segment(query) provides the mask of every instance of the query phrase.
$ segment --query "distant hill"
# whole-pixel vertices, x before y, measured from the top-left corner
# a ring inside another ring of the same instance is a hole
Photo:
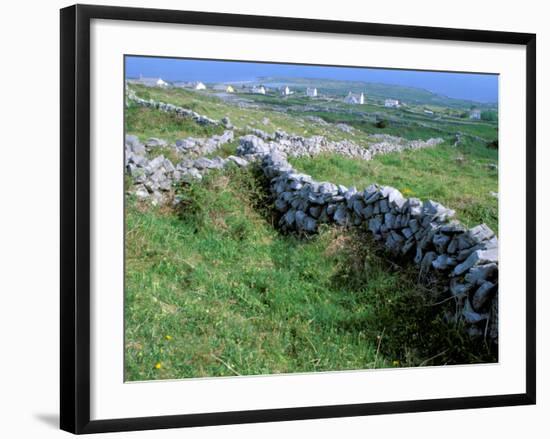
[[[381,100],[389,98],[397,99],[406,103],[424,105],[434,105],[455,108],[469,108],[472,106],[483,109],[495,109],[497,105],[489,103],[483,103],[453,98],[437,94],[425,89],[392,84],[377,83],[357,81],[346,81],[330,79],[307,78],[263,77],[258,79],[258,81],[268,86],[274,86],[287,85],[291,87],[303,88],[308,87],[316,87],[321,94],[345,95],[350,91],[354,93],[365,92],[368,97]]]

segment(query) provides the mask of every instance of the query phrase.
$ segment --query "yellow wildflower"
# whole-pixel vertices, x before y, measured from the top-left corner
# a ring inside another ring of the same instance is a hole
[[[162,366],[161,362],[157,362],[154,367],[158,370],[159,368],[160,370]]]
[[[171,335],[167,335],[166,334],[165,339],[169,341],[172,340],[173,337]]]

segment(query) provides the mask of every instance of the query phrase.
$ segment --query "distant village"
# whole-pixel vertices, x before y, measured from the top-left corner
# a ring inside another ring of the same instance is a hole
[[[242,84],[238,86],[234,86],[229,84],[217,84],[211,87],[213,91],[225,93],[233,93],[237,92],[263,95],[270,94],[277,94],[283,97],[294,95],[296,92],[286,85],[276,88],[270,88],[261,84]],[[147,77],[141,77],[127,80],[130,83],[138,84],[149,87],[170,88],[170,87],[196,90],[198,91],[207,90],[207,86],[202,81],[191,81],[187,82],[181,81],[172,82],[166,81],[161,78]],[[343,98],[343,102],[353,105],[362,105],[366,103],[367,97],[363,92],[359,93],[350,92]],[[384,100],[384,107],[389,108],[399,108],[405,105],[403,102],[392,98],[388,98]],[[312,98],[318,97],[319,93],[317,87],[307,87],[305,91],[305,96]],[[469,113],[469,118],[475,120],[481,120],[481,110],[473,108]],[[428,115],[434,115],[433,110],[425,109],[424,112]]]

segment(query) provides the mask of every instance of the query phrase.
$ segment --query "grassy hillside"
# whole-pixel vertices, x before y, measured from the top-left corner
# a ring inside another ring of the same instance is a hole
[[[132,198],[128,200],[126,219],[126,300],[125,314],[126,379],[131,380],[322,371],[485,361],[492,356],[481,347],[474,348],[461,331],[443,322],[442,314],[449,302],[430,307],[437,299],[419,283],[416,271],[392,263],[369,241],[365,233],[328,229],[309,239],[282,235],[274,228],[270,209],[256,198],[264,193],[254,173],[235,170],[227,174],[212,173],[204,182],[182,187],[183,206],[179,211],[142,205]]]
[[[125,378],[131,380],[282,373],[467,363],[494,361],[497,356],[481,343],[470,340],[463,330],[443,321],[446,310],[455,311],[454,301],[442,301],[443,288],[437,279],[419,280],[416,268],[406,261],[391,260],[363,229],[344,230],[328,226],[311,237],[280,234],[263,182],[253,168],[210,173],[203,181],[177,187],[182,202],[177,210],[171,206],[155,207],[128,195],[126,209]],[[455,114],[438,107],[436,116],[427,116],[420,105],[390,111],[374,103],[352,106],[336,101],[237,94],[226,101],[214,93],[132,86],[139,97],[177,104],[216,119],[229,116],[237,128],[234,135],[246,134],[249,126],[271,132],[277,129],[305,136],[320,134],[334,140],[349,139],[367,148],[376,141],[372,134],[394,134],[410,139],[445,138],[445,144],[435,148],[376,157],[370,162],[327,156],[291,160],[293,165],[316,178],[362,188],[373,182],[395,186],[406,195],[435,200],[457,210],[457,218],[469,225],[485,222],[498,233],[498,204],[491,191],[498,192],[498,174],[488,166],[498,163],[498,152],[487,148],[485,143],[498,137],[498,124],[458,119]],[[201,127],[188,119],[130,105],[126,110],[126,132],[142,138],[159,137],[171,142],[184,137],[206,137],[224,130],[220,127]],[[158,148],[148,152],[150,156],[161,153],[175,161],[181,159],[168,148]],[[211,155],[228,155],[235,152],[236,140]],[[355,128],[350,134],[335,127],[340,121]],[[463,133],[459,146],[453,147],[457,132]],[[326,123],[313,122],[308,116],[321,117]],[[388,122],[382,129],[376,123],[382,119]]]

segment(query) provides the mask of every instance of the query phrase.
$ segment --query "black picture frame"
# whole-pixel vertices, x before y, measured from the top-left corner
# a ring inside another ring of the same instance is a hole
[[[60,356],[60,425],[62,429],[76,434],[228,424],[298,420],[332,417],[341,417],[536,404],[536,319],[535,311],[536,265],[535,188],[536,131],[536,34],[520,33],[306,19],[136,8],[75,5],[61,10],[60,31],[61,109],[60,113],[61,149],[61,219]],[[91,19],[120,20],[299,31],[472,42],[500,43],[526,46],[526,157],[527,161],[526,202],[526,274],[526,393],[503,395],[324,406],[143,417],[137,418],[90,420],[90,181],[90,23]]]

